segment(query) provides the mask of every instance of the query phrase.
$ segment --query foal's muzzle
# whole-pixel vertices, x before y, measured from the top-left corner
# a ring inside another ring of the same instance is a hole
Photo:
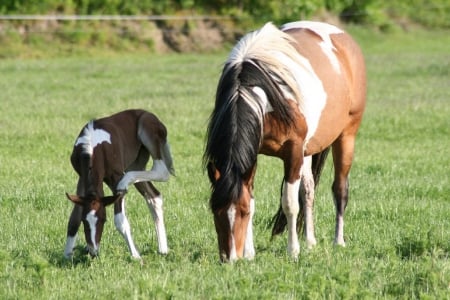
[[[86,248],[86,253],[90,255],[93,258],[95,258],[99,256],[99,248],[97,247],[95,247],[91,245],[87,245]]]

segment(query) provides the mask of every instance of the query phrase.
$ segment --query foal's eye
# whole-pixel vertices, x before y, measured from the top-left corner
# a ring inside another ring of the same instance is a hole
[[[245,217],[250,215],[250,211],[242,210],[241,213],[241,217]]]

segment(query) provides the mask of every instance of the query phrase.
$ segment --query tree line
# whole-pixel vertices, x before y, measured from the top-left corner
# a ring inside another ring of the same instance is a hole
[[[203,14],[223,16],[229,16],[237,20],[244,20],[251,23],[263,22],[270,20],[279,23],[289,21],[309,18],[322,12],[327,12],[339,16],[342,21],[381,27],[390,25],[393,20],[404,20],[417,23],[427,27],[433,28],[437,27],[450,28],[450,5],[448,0],[328,0],[225,0],[122,0],[44,0],[37,1],[23,0],[1,0],[0,5],[0,14],[68,14],[91,15],[97,14],[110,15],[146,15]]]

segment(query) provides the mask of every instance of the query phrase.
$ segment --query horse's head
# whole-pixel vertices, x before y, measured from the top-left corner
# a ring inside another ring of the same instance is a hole
[[[222,262],[227,262],[236,260],[244,256],[244,248],[250,217],[252,211],[253,201],[252,191],[253,187],[253,179],[256,168],[256,165],[248,172],[242,176],[232,174],[228,172],[222,172],[212,163],[208,163],[207,168],[208,174],[212,187],[212,193],[210,201],[212,210],[214,217],[214,222],[218,238],[219,254]],[[239,178],[232,178],[235,176],[239,176]]]
[[[99,247],[103,230],[103,226],[106,220],[106,211],[105,207],[113,203],[122,198],[125,194],[119,193],[113,196],[101,197],[94,194],[91,194],[87,196],[70,195],[66,193],[67,198],[75,204],[82,207],[82,220],[84,225],[85,237],[89,253],[93,257],[97,256],[99,251]]]

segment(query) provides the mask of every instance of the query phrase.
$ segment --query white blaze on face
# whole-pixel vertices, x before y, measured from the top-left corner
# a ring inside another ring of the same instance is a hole
[[[228,208],[227,214],[230,226],[231,234],[231,246],[230,250],[229,259],[230,261],[234,261],[237,260],[237,256],[235,240],[233,233],[233,230],[235,221],[236,209],[234,204],[231,204],[229,210]]]
[[[340,73],[340,67],[339,62],[335,54],[336,49],[334,46],[330,37],[331,34],[340,34],[345,32],[335,26],[326,23],[309,21],[299,21],[295,22],[288,23],[282,26],[281,30],[285,31],[290,29],[301,28],[305,28],[310,30],[319,35],[322,41],[319,45],[324,53],[328,58],[334,69],[338,73]]]
[[[111,138],[110,134],[106,131],[102,129],[95,129],[94,126],[93,121],[90,121],[85,127],[82,134],[78,138],[75,143],[75,147],[80,144],[84,147],[84,152],[91,154],[93,153],[93,149],[98,145],[104,142],[111,144]]]
[[[96,252],[98,248],[98,247],[96,244],[96,238],[95,240],[96,232],[96,226],[98,219],[98,217],[94,214],[96,214],[95,210],[92,210],[87,214],[86,219],[88,223],[90,228],[91,240],[94,252]]]

